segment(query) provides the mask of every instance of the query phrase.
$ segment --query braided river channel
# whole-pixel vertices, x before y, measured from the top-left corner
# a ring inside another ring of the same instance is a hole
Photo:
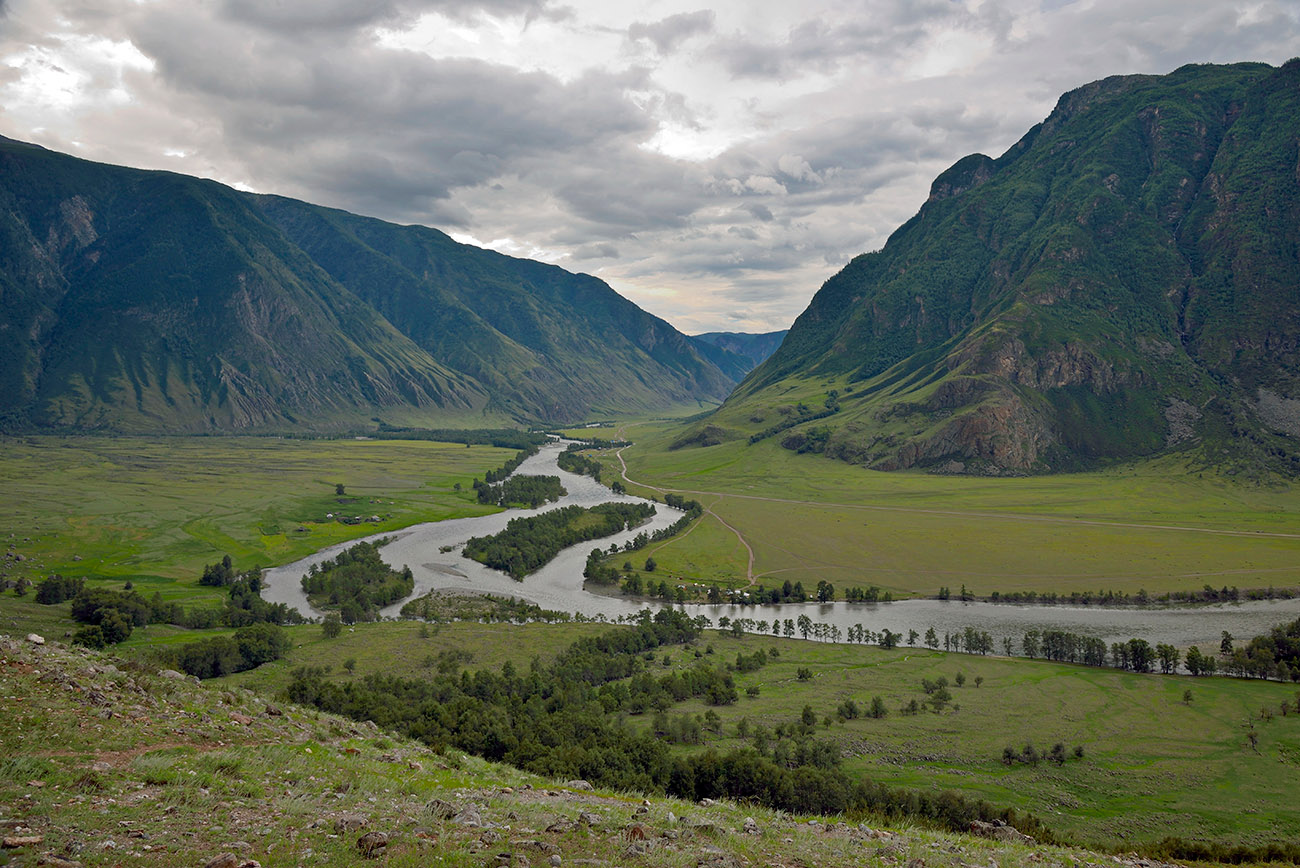
[[[1300,617],[1300,599],[1252,601],[1204,606],[1138,607],[1021,606],[990,603],[915,599],[876,604],[839,602],[767,605],[707,604],[673,605],[693,616],[704,615],[716,624],[723,617],[769,622],[808,616],[812,621],[839,627],[844,634],[855,624],[878,633],[886,629],[906,636],[912,629],[922,634],[932,626],[939,635],[972,629],[990,633],[998,650],[1005,636],[1018,642],[1027,630],[1062,630],[1103,639],[1107,644],[1137,638],[1184,648],[1193,644],[1213,653],[1225,630],[1240,639],[1264,633],[1274,625]],[[535,509],[510,509],[491,515],[428,523],[365,538],[371,540],[387,536],[391,541],[380,550],[384,560],[395,568],[410,567],[416,580],[413,598],[434,590],[487,593],[524,599],[547,609],[612,620],[666,604],[585,591],[582,574],[588,552],[597,547],[622,546],[642,531],[652,533],[673,523],[683,513],[660,503],[651,521],[629,531],[572,546],[520,583],[459,553],[468,538],[501,532],[509,520],[574,504],[588,507],[607,502],[643,502],[631,495],[616,495],[593,479],[561,470],[556,461],[565,444],[553,441],[520,465],[517,474],[559,476],[567,494],[560,501]],[[266,571],[262,596],[270,602],[283,602],[307,616],[321,616],[308,603],[299,581],[311,565],[334,557],[357,540],[328,547],[300,561]],[[384,617],[400,617],[401,602],[381,611]]]

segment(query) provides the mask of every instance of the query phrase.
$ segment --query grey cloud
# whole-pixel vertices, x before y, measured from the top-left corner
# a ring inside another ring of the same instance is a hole
[[[305,31],[333,31],[354,32],[360,28],[408,20],[426,12],[437,12],[454,19],[467,19],[481,13],[539,15],[545,11],[547,0],[274,0],[224,0],[224,13],[229,19],[253,24],[266,29],[293,34]]]
[[[835,22],[818,19],[803,22],[790,30],[786,39],[779,42],[759,42],[738,34],[717,41],[710,51],[734,77],[785,79],[812,71],[831,72],[852,58],[869,57],[875,61],[898,57],[926,38],[928,25],[940,20],[959,21],[970,20],[963,9],[950,3],[937,1],[910,3],[897,0],[857,19]]]
[[[611,259],[619,258],[619,249],[615,244],[608,242],[583,245],[573,251],[573,257],[578,260]]]
[[[292,43],[254,34],[238,23],[213,21],[209,27],[184,29],[176,18],[159,12],[136,27],[136,43],[158,64],[158,73],[191,113],[210,113],[220,118],[224,143],[263,187],[277,189],[386,217],[416,219],[433,213],[432,201],[449,198],[455,189],[490,183],[513,165],[548,161],[558,154],[618,151],[621,138],[640,140],[653,133],[654,124],[626,99],[625,89],[643,84],[641,73],[588,73],[566,84],[542,73],[526,73],[477,61],[435,60],[422,55],[350,46],[326,52],[308,37]]]
[[[628,29],[628,38],[634,41],[645,39],[653,43],[660,54],[666,54],[674,50],[680,43],[693,36],[709,33],[713,30],[716,16],[712,10],[701,10],[694,12],[676,14],[655,22],[634,22]]]

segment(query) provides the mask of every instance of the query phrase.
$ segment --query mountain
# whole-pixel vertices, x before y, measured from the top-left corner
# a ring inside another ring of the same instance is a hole
[[[1277,68],[1262,64],[1186,66],[1166,76],[1134,75],[1103,79],[1063,95],[1050,116],[997,159],[974,153],[935,179],[927,202],[875,252],[859,256],[823,285],[774,354],[749,375],[718,412],[681,436],[678,445],[776,437],[783,446],[885,470],[925,466],[951,472],[1016,473],[1064,470],[1183,448],[1242,466],[1300,472],[1294,437],[1300,436],[1300,142],[1300,59]]]
[[[205,179],[97,164],[6,139],[0,143],[0,403],[5,426],[180,432],[348,427],[377,417],[404,423],[566,422],[617,409],[648,411],[723,399],[734,382],[670,324],[641,310],[594,277],[457,243],[436,229],[387,223],[280,197],[246,194]]]
[[[691,340],[709,358],[722,369],[739,381],[751,370],[770,356],[783,341],[787,330],[756,334],[752,333],[714,332],[691,336]]]

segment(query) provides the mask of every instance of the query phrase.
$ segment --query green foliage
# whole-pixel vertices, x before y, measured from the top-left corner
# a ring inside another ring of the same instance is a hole
[[[35,597],[36,602],[47,605],[51,605],[61,603],[76,596],[82,590],[85,580],[81,577],[66,577],[60,574],[51,574],[38,585]]]
[[[414,578],[408,566],[399,571],[391,569],[379,556],[378,549],[387,539],[372,543],[359,543],[345,550],[333,559],[314,565],[301,581],[303,589],[312,605],[321,608],[338,609],[343,621],[350,623],[360,620],[374,620],[380,608],[396,602],[411,594],[414,587]]]
[[[678,438],[682,445],[706,426],[750,433],[751,445],[782,432],[781,446],[885,469],[958,466],[957,472],[1069,470],[1172,448],[1197,450],[1204,460],[1255,475],[1300,473],[1300,450],[1279,432],[1295,425],[1276,401],[1300,393],[1300,260],[1293,118],[1300,109],[1300,64],[1277,69],[1261,64],[1186,66],[1167,76],[1116,76],[1064,94],[1053,113],[999,158],[971,154],[938,177],[919,213],[896,231],[881,251],[857,257],[823,285],[775,353],[745,380],[717,413]]]
[[[380,418],[439,423],[580,418],[595,405],[650,411],[723,398],[733,383],[680,332],[636,307],[598,279],[464,245],[431,228],[390,224],[286,199],[241,193],[211,181],[104,166],[9,140],[0,143],[0,248],[13,253],[3,269],[5,332],[19,337],[0,346],[0,419],[6,427],[54,426],[183,431],[354,428]],[[251,299],[265,315],[232,318],[229,312]],[[64,240],[51,255],[40,251],[51,234]],[[239,371],[239,387],[231,386],[230,371]]]
[[[651,504],[608,503],[589,508],[573,505],[549,511],[539,515],[512,519],[500,533],[486,537],[474,537],[466,542],[464,554],[489,566],[506,572],[518,580],[549,562],[562,549],[583,541],[608,536],[636,525],[654,515],[655,507]]]
[[[772,741],[764,731],[753,734],[765,747],[673,755],[667,742],[691,745],[701,742],[704,732],[721,733],[721,717],[707,712],[699,719],[666,713],[676,703],[695,697],[714,705],[735,702],[736,692],[730,675],[704,663],[656,677],[645,670],[646,659],[657,649],[693,641],[699,630],[683,613],[666,610],[643,614],[637,626],[577,641],[548,666],[534,665],[526,676],[504,668],[501,673],[448,671],[417,680],[375,676],[340,683],[325,680],[320,668],[297,668],[287,691],[292,700],[361,719],[414,736],[436,747],[451,746],[559,779],[581,777],[600,787],[667,793],[689,800],[728,797],[799,813],[876,812],[963,829],[973,820],[1002,819],[1045,841],[1053,838],[1035,819],[948,793],[908,792],[849,777],[839,767],[839,748],[811,737],[818,717],[809,706],[789,732]],[[618,722],[619,713],[636,715],[656,711],[647,728],[637,731]]]
[[[529,476],[512,475],[499,484],[489,484],[474,480],[474,485],[479,503],[505,507],[512,506],[520,506],[534,509],[548,502],[557,501],[567,493],[556,476]]]
[[[331,612],[326,614],[322,622],[322,634],[327,639],[337,638],[341,634],[343,625],[340,617],[338,613]]]
[[[227,554],[217,563],[206,565],[202,575],[199,580],[199,584],[207,586],[224,587],[229,585],[236,579],[236,574],[231,557]]]
[[[240,628],[231,636],[223,636],[187,643],[177,646],[165,646],[155,652],[160,663],[204,679],[222,676],[254,668],[264,663],[282,658],[291,648],[289,637],[281,627],[267,623],[259,623]]]
[[[602,469],[600,463],[582,454],[579,450],[586,448],[586,444],[576,443],[568,446],[558,457],[558,466],[562,469],[576,474],[589,476],[599,482]]]

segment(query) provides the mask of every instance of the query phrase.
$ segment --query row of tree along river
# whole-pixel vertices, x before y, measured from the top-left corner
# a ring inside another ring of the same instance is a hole
[[[988,653],[1003,653],[1009,640],[1018,652],[1027,633],[1069,635],[1104,644],[1109,656],[1113,646],[1137,637],[1150,644],[1217,651],[1224,631],[1241,638],[1265,633],[1274,625],[1300,617],[1300,599],[1251,601],[1239,604],[1173,608],[1047,607],[915,598],[891,603],[816,602],[767,605],[689,604],[675,606],[694,618],[705,617],[712,624],[741,622],[743,628],[778,623],[807,621],[822,625],[820,637],[827,641],[862,641],[863,633],[899,635],[898,644],[926,645],[922,637],[932,630],[939,639],[960,636],[963,651],[972,633]],[[572,505],[590,507],[604,503],[646,504],[646,500],[615,492],[591,478],[562,470],[557,461],[566,444],[554,441],[519,463],[514,473],[559,477],[566,493],[558,500],[533,509],[509,509],[492,515],[417,525],[387,536],[391,539],[380,551],[384,560],[399,570],[409,567],[414,581],[413,597],[438,589],[482,592],[525,599],[546,609],[577,613],[589,619],[617,621],[633,618],[645,605],[643,601],[584,591],[583,571],[592,545],[622,547],[642,533],[652,535],[684,517],[683,511],[659,502],[648,522],[594,542],[583,542],[564,550],[522,582],[460,554],[468,539],[500,533],[510,520]],[[308,602],[300,581],[312,566],[333,558],[354,542],[332,546],[298,562],[267,571],[261,594],[270,602],[283,603],[307,615],[319,615]],[[401,601],[381,610],[384,616],[399,617]]]

